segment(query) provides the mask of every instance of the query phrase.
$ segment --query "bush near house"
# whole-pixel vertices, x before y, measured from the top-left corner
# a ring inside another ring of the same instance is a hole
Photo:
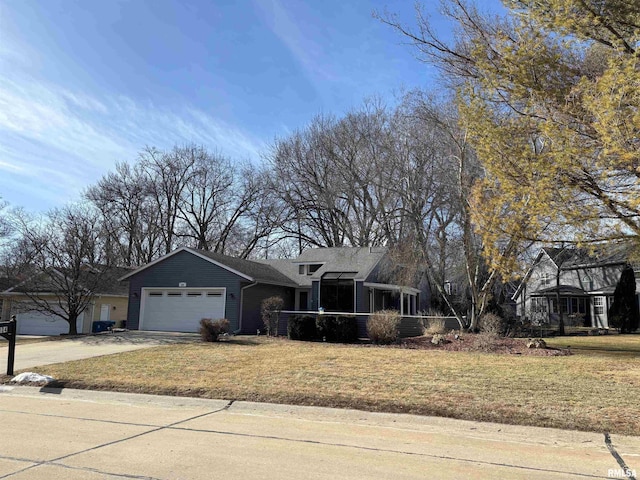
[[[356,342],[358,338],[357,320],[355,316],[347,316],[317,315],[316,324],[318,338],[329,342],[348,343]]]
[[[204,342],[216,342],[219,340],[219,336],[225,333],[228,333],[230,326],[230,322],[226,319],[217,319],[219,320],[206,319],[202,318],[200,322],[200,332],[201,337]]]
[[[261,304],[261,317],[265,326],[268,335],[270,336],[277,335],[278,325],[278,311],[282,310],[285,301],[279,296],[273,296],[263,300]]]
[[[491,335],[498,336],[502,336],[506,333],[507,327],[507,323],[505,319],[495,313],[489,312],[485,313],[479,318],[478,325],[480,332]]]
[[[399,329],[401,317],[398,311],[392,310],[382,310],[371,315],[367,322],[367,332],[372,342],[376,344],[390,344],[396,342],[399,336]]]
[[[289,317],[288,324],[288,337],[293,340],[311,341],[318,338],[318,334],[316,326],[316,321],[314,317],[307,315],[293,315]]]

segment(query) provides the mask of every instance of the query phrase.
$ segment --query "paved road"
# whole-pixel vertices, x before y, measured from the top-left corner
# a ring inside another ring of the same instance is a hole
[[[127,332],[102,334],[69,338],[59,338],[32,343],[17,344],[14,371],[34,368],[38,366],[105,355],[166,344],[199,341],[199,335],[167,332],[142,332],[133,331]],[[6,373],[8,343],[3,341],[0,345],[0,373]]]
[[[609,448],[603,435],[550,429],[487,424],[429,417],[368,413],[355,411],[236,402],[70,390],[43,392],[34,387],[0,387],[0,479],[184,479],[444,479],[568,479],[607,478],[611,469],[619,469],[621,463],[640,471],[640,437],[611,436]]]

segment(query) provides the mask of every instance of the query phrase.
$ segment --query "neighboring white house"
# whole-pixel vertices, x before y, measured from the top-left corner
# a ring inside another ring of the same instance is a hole
[[[543,248],[528,271],[512,298],[516,304],[516,313],[519,318],[536,323],[558,323],[561,314],[566,324],[604,328],[609,328],[608,310],[611,306],[615,289],[623,269],[629,262],[629,244],[614,244],[599,247],[593,251],[580,248]],[[640,265],[633,263],[636,280],[636,294],[640,303]]]

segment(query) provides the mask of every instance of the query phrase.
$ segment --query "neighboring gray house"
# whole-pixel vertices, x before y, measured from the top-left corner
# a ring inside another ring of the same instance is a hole
[[[283,298],[285,310],[338,312],[343,313],[366,313],[387,308],[396,308],[406,315],[416,314],[420,306],[420,292],[417,288],[386,283],[385,264],[389,259],[384,248],[321,248],[307,250],[294,260],[245,260],[205,251],[182,247],[120,278],[129,281],[129,306],[127,326],[131,329],[197,332],[201,318],[228,318],[233,331],[241,333],[254,333],[263,326],[260,316],[261,302],[266,298],[277,295]]]
[[[526,274],[512,298],[516,304],[516,315],[522,319],[538,323],[557,323],[561,313],[565,323],[591,327],[609,328],[608,313],[612,303],[613,295],[623,269],[629,262],[629,244],[614,245],[600,246],[594,251],[580,248],[543,248]],[[636,280],[636,291],[640,300],[640,268],[634,264]]]

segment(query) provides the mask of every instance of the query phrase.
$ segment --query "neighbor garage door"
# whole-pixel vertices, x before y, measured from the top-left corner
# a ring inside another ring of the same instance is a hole
[[[57,316],[34,311],[27,311],[16,315],[18,334],[27,335],[54,335],[67,334],[69,331],[69,323],[65,320]],[[82,332],[83,313],[77,320],[77,328],[78,334]]]
[[[143,290],[139,330],[146,330],[186,332],[198,332],[200,320],[204,318],[215,319],[225,318],[225,288],[216,289],[196,290],[189,289],[181,290]]]

